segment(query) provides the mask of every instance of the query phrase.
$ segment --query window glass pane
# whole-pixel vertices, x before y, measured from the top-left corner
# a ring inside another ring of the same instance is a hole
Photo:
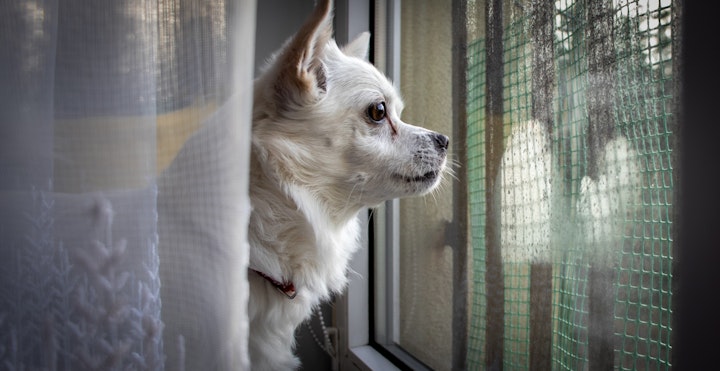
[[[445,226],[453,217],[451,177],[447,176],[440,188],[431,195],[425,197],[400,200],[400,282],[399,345],[434,369],[441,370],[450,369],[451,362],[452,284],[453,255],[451,247],[445,244]],[[452,68],[451,1],[403,1],[401,17],[401,89],[406,106],[402,116],[404,121],[452,136]],[[454,143],[451,137],[450,153]]]

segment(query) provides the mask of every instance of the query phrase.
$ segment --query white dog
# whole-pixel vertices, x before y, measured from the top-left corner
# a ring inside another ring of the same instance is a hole
[[[248,312],[250,324],[248,346],[253,370],[281,370],[298,368],[299,362],[293,353],[295,328],[311,315],[313,309],[333,294],[342,292],[347,282],[347,266],[353,252],[358,249],[360,228],[357,217],[360,211],[392,198],[421,195],[432,191],[443,179],[449,138],[443,135],[405,123],[399,118],[404,107],[401,98],[387,78],[366,61],[369,45],[369,34],[365,33],[340,49],[332,38],[331,4],[329,0],[321,0],[304,26],[273,57],[261,76],[255,81],[250,176],[250,195],[252,207],[248,232],[250,255],[248,277],[250,292]],[[183,286],[193,285],[191,278],[178,278],[187,267],[176,266],[164,270],[168,276],[163,283],[181,280]],[[182,319],[166,323],[166,349],[185,323]],[[213,344],[186,344],[187,352],[216,352]],[[168,290],[163,292],[163,304],[182,295]],[[220,324],[199,331],[225,331]],[[193,300],[186,300],[183,305],[197,305]],[[205,334],[193,338],[207,339],[213,336]],[[176,233],[178,230],[164,229],[163,233]],[[188,353],[184,359],[191,361],[194,356]],[[210,315],[222,316],[217,310]]]

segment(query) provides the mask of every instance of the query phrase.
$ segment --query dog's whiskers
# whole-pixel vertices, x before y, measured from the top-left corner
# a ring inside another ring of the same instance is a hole
[[[347,210],[351,202],[352,197],[355,190],[358,187],[359,183],[355,183],[351,189],[350,193],[349,193],[345,203],[344,208],[345,209]],[[360,197],[361,199],[362,195],[362,189],[361,187]]]

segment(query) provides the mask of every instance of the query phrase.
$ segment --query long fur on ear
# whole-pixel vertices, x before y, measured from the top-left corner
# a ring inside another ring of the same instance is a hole
[[[279,72],[274,85],[276,101],[279,107],[287,107],[291,105],[305,105],[318,98],[326,89],[326,77],[321,58],[325,48],[332,36],[332,19],[331,12],[332,8],[330,0],[320,0],[313,13],[275,61],[279,66]]]
[[[361,33],[354,39],[343,47],[342,50],[346,55],[366,60],[368,56],[369,51],[370,33],[366,31]]]

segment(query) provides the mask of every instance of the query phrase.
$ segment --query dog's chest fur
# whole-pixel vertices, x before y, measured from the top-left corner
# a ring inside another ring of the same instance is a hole
[[[297,289],[298,297],[293,300],[306,301],[310,305],[316,305],[320,300],[327,299],[330,294],[340,292],[346,284],[346,270],[351,254],[358,249],[359,224],[355,215],[343,220],[332,219],[326,212],[321,200],[304,188],[290,184],[282,184],[272,175],[268,175],[262,165],[255,157],[251,171],[250,195],[253,209],[250,220],[249,230],[250,254],[250,267],[281,281],[291,281]],[[258,281],[268,287],[267,282]]]
[[[340,293],[347,283],[347,268],[350,257],[358,247],[359,226],[357,216],[342,221],[332,220],[323,212],[324,205],[304,188],[280,183],[276,177],[267,173],[267,165],[260,164],[256,156],[252,161],[250,191],[253,210],[249,224],[250,262],[249,280],[250,288],[250,300],[249,311],[250,329],[249,348],[258,369],[281,369],[298,367],[297,359],[291,353],[279,352],[278,349],[293,349],[295,329],[310,315],[314,307],[334,293]],[[275,280],[292,282],[298,295],[291,299],[278,290],[270,281],[252,270],[259,271]],[[268,347],[268,344],[284,345],[280,347]]]

